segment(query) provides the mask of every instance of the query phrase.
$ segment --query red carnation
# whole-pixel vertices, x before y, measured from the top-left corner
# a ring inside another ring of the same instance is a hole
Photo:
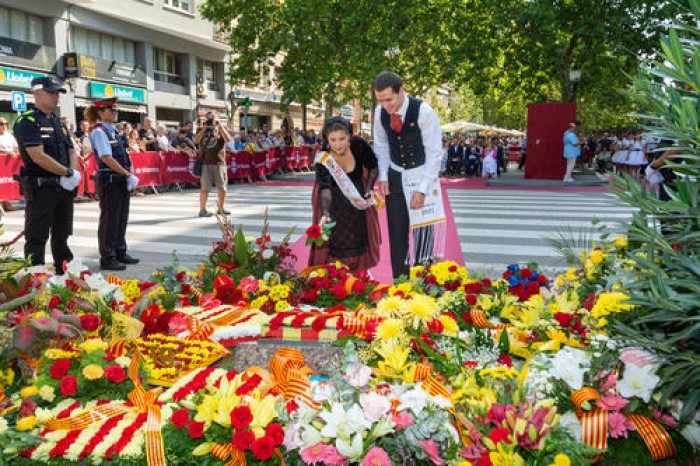
[[[102,323],[100,317],[94,314],[86,314],[80,316],[80,324],[82,328],[86,331],[91,332],[97,330]]]
[[[497,360],[497,362],[506,366],[510,369],[513,365],[513,362],[511,357],[508,353],[503,353]]]
[[[292,401],[287,402],[286,409],[287,407],[287,412],[290,414],[297,410],[299,407],[298,403],[294,400],[290,400]]]
[[[478,298],[477,297],[475,294],[467,294],[466,297],[466,301],[472,306],[474,306],[476,303]]]
[[[233,409],[230,414],[230,419],[232,427],[239,429],[245,429],[250,425],[253,420],[253,416],[251,411],[248,406],[238,406]]]
[[[314,224],[309,227],[306,231],[306,233],[307,237],[314,240],[319,239],[322,237],[322,233],[321,229],[318,224]]]
[[[119,365],[112,365],[105,368],[105,378],[110,381],[114,383],[119,383],[123,382],[126,378],[126,371]]]
[[[278,446],[282,444],[284,439],[284,430],[279,423],[272,423],[267,426],[265,430],[267,436],[274,442],[275,446]]]
[[[528,268],[524,268],[519,271],[521,277],[527,279],[532,278],[532,271]]]
[[[52,296],[48,304],[48,308],[49,310],[53,309],[60,304],[61,300],[60,296]]]
[[[68,372],[71,366],[71,360],[66,358],[57,360],[53,363],[50,369],[50,376],[55,379],[59,380],[63,378]]]
[[[306,289],[301,292],[301,301],[308,303],[315,303],[318,297],[318,293],[316,289]]]
[[[458,269],[459,268],[455,265],[451,265],[448,269],[448,271],[453,273],[457,271]]]
[[[204,424],[203,422],[191,422],[188,427],[188,433],[191,438],[202,438],[203,436]]]
[[[244,451],[249,450],[251,446],[255,440],[255,434],[250,430],[246,430],[237,432],[232,435],[232,441],[234,448]]]
[[[536,277],[537,282],[541,285],[547,285],[548,279],[547,281],[547,277],[541,274]]]
[[[346,298],[348,294],[347,293],[343,285],[339,284],[335,284],[331,289],[331,292],[337,299],[341,300]]]
[[[34,416],[38,405],[33,401],[29,398],[25,398],[20,405],[19,418],[31,416]]]
[[[353,293],[360,294],[364,292],[367,286],[363,281],[358,280],[353,283],[352,289]]]
[[[171,417],[171,421],[178,429],[182,429],[185,426],[190,422],[189,410],[185,409],[179,409],[173,413]]]
[[[532,281],[528,283],[527,289],[526,291],[531,294],[538,294],[539,292],[539,286],[538,282],[534,281]]]
[[[60,382],[59,386],[61,393],[65,396],[74,396],[77,390],[77,381],[76,377],[72,376],[66,376]]]
[[[433,319],[432,321],[428,322],[427,327],[430,332],[435,333],[442,333],[444,329],[444,327],[442,323],[439,319]]]
[[[256,459],[263,461],[270,459],[273,455],[275,446],[273,441],[267,436],[255,440],[252,445],[252,451]]]

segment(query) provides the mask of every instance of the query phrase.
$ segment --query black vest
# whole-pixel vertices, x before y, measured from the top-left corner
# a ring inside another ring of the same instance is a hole
[[[120,165],[128,171],[131,171],[131,163],[129,154],[124,145],[122,139],[113,128],[99,122],[94,126],[93,130],[99,127],[104,131],[107,136],[110,147],[111,145],[112,156]],[[102,160],[95,147],[92,148],[96,156],[96,160],[100,171],[105,172],[110,172],[111,170]]]
[[[387,135],[389,144],[391,161],[396,165],[406,169],[414,168],[421,166],[425,163],[425,150],[422,139],[421,130],[418,124],[419,109],[422,101],[412,97],[408,97],[409,101],[407,111],[403,121],[402,130],[400,134],[395,133],[391,126],[391,119],[389,114],[386,110],[382,109],[381,114],[381,123]]]
[[[21,121],[25,120],[36,127],[40,133],[44,152],[63,166],[70,167],[70,162],[69,157],[70,137],[67,129],[57,116],[52,113],[47,115],[35,108],[22,113],[15,124],[15,136],[18,141],[21,157],[24,165],[21,170],[21,175],[31,176],[50,177],[56,175],[43,169],[32,160],[23,144],[23,137],[22,133],[26,127],[19,130],[17,124]]]

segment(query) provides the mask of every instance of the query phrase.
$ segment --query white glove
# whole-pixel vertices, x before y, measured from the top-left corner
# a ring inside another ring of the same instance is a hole
[[[69,177],[63,176],[59,178],[59,182],[61,187],[69,191],[73,191],[80,184],[81,176],[80,172],[77,170],[73,170],[73,175]]]
[[[136,187],[138,184],[139,180],[137,176],[132,174],[131,174],[127,180],[127,190],[129,191],[133,191]]]

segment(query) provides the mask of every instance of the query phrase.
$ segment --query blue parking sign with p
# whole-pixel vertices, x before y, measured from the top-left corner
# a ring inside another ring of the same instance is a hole
[[[15,111],[26,111],[27,107],[26,96],[24,92],[18,91],[12,91],[11,93],[12,109]]]

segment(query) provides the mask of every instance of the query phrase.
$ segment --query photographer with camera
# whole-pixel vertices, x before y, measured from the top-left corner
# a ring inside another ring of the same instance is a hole
[[[215,185],[218,191],[218,213],[227,215],[231,213],[224,208],[228,182],[227,169],[225,157],[225,144],[231,139],[228,132],[218,119],[214,112],[208,112],[204,123],[195,136],[195,142],[199,145],[202,161],[202,172],[200,181],[201,187],[199,217],[208,217],[214,215],[206,209],[209,192]]]

